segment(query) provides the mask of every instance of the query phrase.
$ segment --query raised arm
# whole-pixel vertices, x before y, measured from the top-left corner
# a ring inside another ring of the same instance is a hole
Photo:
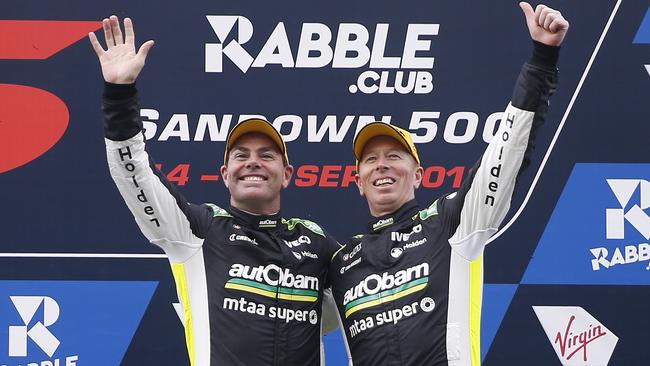
[[[94,33],[89,33],[89,39],[100,61],[103,77],[106,82],[102,106],[104,114],[104,127],[107,158],[111,175],[143,234],[153,243],[163,248],[173,262],[184,262],[200,247],[212,217],[212,212],[208,207],[189,204],[185,199],[155,166],[145,149],[137,92],[134,83],[144,65],[148,52],[153,45],[153,41],[145,41],[136,54],[135,47],[135,36],[132,22],[128,17],[124,21],[124,35],[120,29],[119,20],[115,15],[103,20],[103,30],[107,46],[106,50],[100,45]]]
[[[536,131],[542,124],[548,108],[548,101],[556,86],[557,74],[556,65],[560,46],[570,25],[558,11],[539,4],[534,11],[528,3],[522,2],[520,6],[525,16],[528,29],[534,44],[533,55],[528,63],[524,64],[515,85],[511,101],[504,113],[499,129],[490,143],[478,164],[473,167],[458,192],[439,202],[450,233],[449,241],[453,249],[463,257],[469,260],[477,259],[482,253],[485,243],[497,230],[509,210],[512,196],[518,175],[528,164],[534,145]]]

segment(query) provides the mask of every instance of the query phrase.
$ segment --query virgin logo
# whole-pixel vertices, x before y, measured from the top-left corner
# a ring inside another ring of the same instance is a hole
[[[564,357],[568,360],[572,358],[576,353],[582,350],[583,356],[583,361],[588,361],[587,350],[587,345],[599,338],[607,334],[604,330],[603,332],[601,325],[594,326],[590,324],[588,329],[576,334],[576,330],[571,328],[576,317],[572,315],[569,320],[565,330],[563,332],[558,331],[554,342],[559,345],[561,354]]]
[[[582,366],[607,365],[619,338],[581,307],[532,306],[541,324],[559,359],[563,365]]]

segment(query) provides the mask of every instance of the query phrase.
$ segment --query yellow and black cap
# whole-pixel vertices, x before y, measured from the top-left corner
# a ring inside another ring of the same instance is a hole
[[[270,138],[278,147],[287,165],[289,162],[286,145],[282,136],[271,123],[263,119],[257,118],[252,118],[240,122],[230,131],[226,141],[226,146],[224,154],[224,165],[228,160],[228,155],[235,141],[245,134],[252,133],[260,133]]]
[[[409,132],[399,127],[382,122],[372,122],[363,127],[356,136],[353,143],[353,148],[356,161],[358,167],[365,145],[373,138],[379,136],[387,136],[396,140],[405,147],[406,151],[414,158],[418,165],[420,165],[420,160],[417,150]]]

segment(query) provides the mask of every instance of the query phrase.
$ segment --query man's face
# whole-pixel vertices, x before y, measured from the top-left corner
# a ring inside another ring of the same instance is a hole
[[[373,138],[365,145],[359,165],[359,169],[356,181],[361,195],[366,197],[372,216],[380,216],[393,212],[410,200],[414,199],[414,192],[421,182],[423,170],[399,142],[388,136],[378,136]]]
[[[248,133],[237,139],[230,150],[227,164],[221,167],[221,173],[224,183],[231,193],[231,206],[250,212],[258,214],[270,214],[280,211],[280,192],[282,188],[286,188],[293,172],[293,167],[289,165],[285,166],[282,155],[275,143],[267,136],[257,133]]]

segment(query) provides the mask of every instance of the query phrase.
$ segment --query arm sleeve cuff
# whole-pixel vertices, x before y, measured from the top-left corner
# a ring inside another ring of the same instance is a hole
[[[533,40],[534,47],[532,56],[529,62],[532,65],[542,67],[555,69],[557,65],[559,54],[560,46],[550,46]]]
[[[134,84],[118,84],[106,83],[102,103],[102,108],[104,115],[104,123],[105,137],[114,141],[123,141],[133,137],[142,130],[142,123],[140,117],[140,107],[138,102],[137,91]]]
[[[103,93],[104,98],[112,100],[119,100],[128,99],[136,95],[137,91],[135,83],[129,84],[117,84],[105,82],[104,95]]]

